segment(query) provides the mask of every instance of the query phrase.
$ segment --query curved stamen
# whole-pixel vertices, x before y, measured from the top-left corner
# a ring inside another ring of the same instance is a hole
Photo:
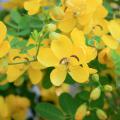
[[[20,56],[16,56],[12,59],[15,60],[18,58],[20,59],[21,57]]]
[[[73,55],[69,56],[74,58],[79,62],[80,61],[78,57],[75,55]]]
[[[92,28],[95,29],[95,27],[99,27],[102,31],[103,29],[104,28],[100,25],[97,25]]]
[[[59,63],[64,65],[68,65],[69,63],[69,59],[66,57],[65,57],[61,59]]]

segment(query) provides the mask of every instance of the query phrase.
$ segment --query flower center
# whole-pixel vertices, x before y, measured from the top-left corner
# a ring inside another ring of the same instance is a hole
[[[60,64],[64,65],[68,65],[70,61],[69,62],[69,58],[65,57],[60,60]]]
[[[70,58],[74,58],[74,59],[78,61],[76,62],[79,62],[79,57],[78,57],[75,55],[71,55],[69,59],[68,57],[66,57],[62,58],[59,63],[63,65],[64,65],[68,66],[70,62]]]

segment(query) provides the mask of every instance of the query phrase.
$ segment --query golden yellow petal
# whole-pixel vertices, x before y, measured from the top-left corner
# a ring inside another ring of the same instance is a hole
[[[39,53],[37,57],[38,60],[43,66],[48,67],[55,66],[60,63],[59,62],[59,61],[50,48],[45,48],[41,47],[39,51]]]
[[[116,40],[120,40],[120,26],[115,20],[111,20],[108,24],[108,26],[109,30],[112,35]]]
[[[90,81],[89,80],[89,70],[88,66],[84,65],[82,66],[84,67],[78,66],[74,66],[70,67],[70,72],[69,73],[73,79],[74,80],[79,83],[82,83]]]
[[[3,57],[9,52],[10,46],[8,42],[9,41],[4,41],[0,46],[0,58]]]
[[[7,29],[5,25],[4,26],[3,22],[0,21],[0,46],[1,44],[4,39],[6,35]]]
[[[102,39],[105,44],[106,45],[110,48],[113,49],[117,49],[118,45],[119,45],[118,41],[113,38],[109,35],[104,35],[103,34]]]
[[[93,60],[97,57],[97,50],[96,49],[92,47],[86,46],[86,59],[87,57],[86,62],[88,63]]]
[[[71,32],[75,26],[76,24],[76,20],[73,16],[72,14],[74,14],[70,11],[67,11],[64,18],[60,21],[58,23],[58,27],[62,32],[67,33]]]
[[[83,45],[85,45],[85,40],[84,33],[77,28],[74,28],[72,32],[71,33],[71,37],[74,44],[79,47]]]
[[[71,55],[72,43],[71,41],[67,36],[60,34],[59,37],[58,37],[54,40],[52,40],[51,47],[52,50],[55,55],[56,56],[60,59],[65,57],[69,57]]]
[[[42,80],[43,76],[43,72],[42,71],[33,69],[30,67],[28,70],[28,74],[30,79],[32,83],[33,84],[37,84]]]
[[[32,0],[30,1],[28,1],[24,2],[24,7],[27,11],[28,9],[28,14],[31,15],[33,15],[39,12],[40,5],[39,1],[40,3],[40,0],[35,0],[37,1]]]
[[[51,72],[50,77],[52,84],[56,86],[60,86],[64,81],[66,77],[67,73],[67,71],[65,67],[63,66],[59,66],[61,67],[57,67]]]

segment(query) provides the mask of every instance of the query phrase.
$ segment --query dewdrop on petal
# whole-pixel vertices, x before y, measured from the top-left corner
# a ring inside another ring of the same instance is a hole
[[[83,103],[83,104],[79,106],[76,112],[75,116],[75,120],[81,120],[86,116],[87,112],[87,107],[86,103]]]
[[[91,93],[90,94],[90,98],[91,100],[95,100],[99,99],[100,95],[101,95],[101,91],[100,87],[96,87],[98,88],[93,89]]]
[[[103,110],[99,109],[97,109],[96,113],[98,118],[101,120],[106,120],[107,119],[107,115],[106,114]]]

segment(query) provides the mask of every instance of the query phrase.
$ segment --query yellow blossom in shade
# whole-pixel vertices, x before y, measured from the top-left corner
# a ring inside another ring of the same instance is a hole
[[[107,64],[108,62],[109,57],[109,53],[110,49],[108,48],[107,48],[103,49],[103,50],[99,52],[98,57],[98,61],[103,64]]]
[[[98,61],[102,64],[106,64],[109,68],[113,68],[113,66],[114,66],[111,58],[110,57],[110,48],[105,48],[99,52],[98,55]]]
[[[120,43],[111,36],[109,35],[103,35],[101,39],[102,39],[102,40],[105,44],[107,46],[112,49],[117,49],[119,44]]]
[[[0,22],[0,45],[2,43],[6,36],[7,30],[7,29],[3,22]]]
[[[8,107],[6,103],[4,98],[1,96],[0,97],[0,107],[1,105],[0,110],[0,119],[3,120],[10,120],[10,112]]]
[[[7,29],[5,25],[4,26],[3,22],[0,22],[0,58],[4,57],[9,51],[10,47],[10,46],[8,41],[4,41],[5,37],[6,37]]]
[[[33,15],[39,12],[40,6],[40,1],[42,0],[31,0],[24,2],[24,7],[28,12],[29,15]]]
[[[3,8],[8,9],[12,9],[17,7],[22,8],[23,8],[23,4],[25,0],[9,0],[9,1],[1,3],[3,7]]]
[[[70,86],[69,85],[64,83],[65,84],[63,84],[59,87],[52,86],[51,88],[47,89],[46,89],[41,85],[43,84],[39,84],[39,87],[41,94],[42,101],[49,101],[53,102],[58,105],[59,104],[58,95],[59,97],[62,93],[67,92],[71,91],[70,90]]]
[[[112,20],[108,22],[108,27],[111,34],[115,40],[120,41],[120,25],[116,20]]]
[[[38,61],[47,67],[55,67],[51,73],[50,75],[51,81],[55,86],[60,86],[64,81],[66,77],[67,73],[69,73],[73,79],[77,82],[82,83],[87,82],[89,78],[89,74],[96,72],[97,71],[92,70],[88,67],[87,63],[94,59],[96,56],[97,55],[95,50],[85,45],[84,33],[83,36],[81,38],[76,36],[80,35],[79,34],[79,32],[82,34],[79,30],[75,29],[71,36],[71,37],[73,41],[72,41],[65,35],[61,34],[57,34],[57,36],[53,37],[52,40],[50,48],[48,47],[41,47],[41,48],[38,55]],[[86,50],[89,49],[88,51]],[[75,35],[74,33],[75,31]],[[80,43],[79,41],[80,40]],[[87,76],[84,76],[85,75]]]
[[[6,103],[10,111],[11,117],[12,118],[16,120],[25,120],[27,115],[28,109],[30,106],[30,102],[27,98],[13,95],[10,95],[6,97],[5,100]]]

